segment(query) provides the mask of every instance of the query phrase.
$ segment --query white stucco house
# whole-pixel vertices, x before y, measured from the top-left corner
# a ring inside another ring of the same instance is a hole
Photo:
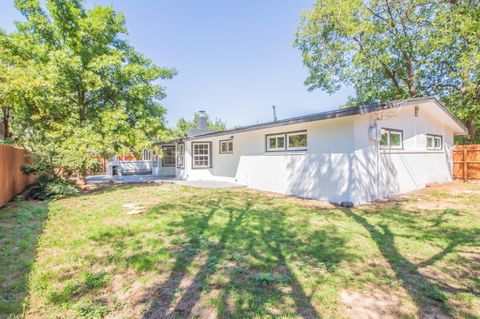
[[[455,135],[467,134],[462,123],[445,108],[437,99],[427,97],[354,107],[237,128],[219,132],[211,132],[206,129],[206,117],[201,113],[197,129],[192,131],[189,137],[165,143],[157,143],[163,150],[163,158],[158,158],[153,174],[189,180],[220,180],[234,182],[256,189],[336,202],[350,202],[358,204],[421,188],[430,183],[449,182],[452,178],[452,149]]]

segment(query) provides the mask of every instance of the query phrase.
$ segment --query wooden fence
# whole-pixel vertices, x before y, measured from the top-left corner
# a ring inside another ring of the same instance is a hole
[[[480,179],[480,144],[476,145],[456,145],[453,151],[453,172],[454,178],[461,179],[465,181],[471,179]]]
[[[25,156],[29,153],[26,150],[14,148],[14,147],[0,144],[0,207],[4,206],[11,199],[22,191],[35,180],[35,176],[28,176],[23,174],[21,170],[22,165],[28,163],[28,158]]]

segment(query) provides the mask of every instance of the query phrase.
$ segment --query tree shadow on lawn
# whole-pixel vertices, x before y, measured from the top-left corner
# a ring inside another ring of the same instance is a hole
[[[440,260],[453,251],[457,246],[472,244],[480,234],[478,230],[469,230],[453,227],[442,229],[436,219],[430,228],[420,227],[406,217],[402,211],[398,208],[395,212],[389,212],[388,218],[393,217],[387,222],[393,222],[401,220],[405,221],[415,234],[407,237],[413,237],[418,240],[431,240],[434,238],[444,237],[448,241],[448,245],[438,253],[418,264],[412,263],[400,253],[395,244],[395,236],[388,225],[383,221],[377,224],[369,223],[367,219],[359,214],[350,209],[342,209],[343,212],[365,228],[373,239],[380,251],[391,267],[395,274],[409,294],[417,307],[417,314],[422,318],[427,315],[440,308],[447,315],[452,315],[450,309],[444,304],[447,300],[447,296],[444,292],[466,292],[477,294],[474,289],[454,288],[443,282],[441,278],[433,278],[423,274],[418,270],[424,267],[431,265]],[[364,211],[367,215],[370,211]]]
[[[202,314],[205,298],[201,297],[217,291],[217,296],[213,296],[218,318],[240,318],[266,315],[277,316],[281,314],[299,316],[305,318],[320,318],[311,300],[314,290],[308,295],[292,269],[291,262],[311,263],[313,267],[321,265],[333,266],[343,260],[356,258],[344,249],[345,240],[330,227],[313,233],[300,235],[305,229],[298,226],[294,220],[289,220],[286,211],[296,209],[291,206],[281,206],[262,198],[260,207],[252,197],[241,205],[220,199],[214,204],[209,213],[201,213],[205,208],[184,215],[181,222],[172,226],[189,237],[188,244],[181,248],[170,276],[165,282],[154,288],[149,308],[145,313],[144,318],[184,318]],[[179,289],[182,281],[187,277],[188,269],[196,257],[200,257],[201,265],[192,278],[187,279],[188,284],[185,289]],[[207,240],[202,246],[199,242],[199,236],[204,240],[210,236],[219,239]],[[289,305],[284,304],[287,299],[293,302]],[[219,218],[227,221],[218,224]]]
[[[29,275],[37,253],[38,240],[43,231],[49,213],[48,206],[48,202],[26,201],[24,202],[13,203],[6,207],[0,209],[0,318],[5,318],[22,312],[29,290]]]

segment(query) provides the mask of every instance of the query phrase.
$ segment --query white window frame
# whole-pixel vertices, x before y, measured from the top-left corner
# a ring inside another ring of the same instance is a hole
[[[443,137],[442,135],[428,134],[427,133],[426,140],[426,148],[429,150],[443,150]],[[433,146],[431,147],[428,146],[428,140],[430,137],[433,141]],[[436,145],[436,141],[439,140],[440,140],[440,145],[438,148]]]
[[[233,154],[233,139],[230,139],[226,140],[220,140],[219,143],[219,154]],[[226,145],[226,151],[223,151],[222,148],[223,145]],[[229,149],[229,147],[231,144],[231,149]]]
[[[185,166],[185,144],[183,143],[178,143],[176,149],[176,167],[179,168],[184,168]]]
[[[193,142],[191,143],[192,151],[192,169],[202,169],[211,168],[212,166],[212,143],[210,142]],[[197,145],[206,145],[208,150],[208,151],[207,155],[203,154],[195,154],[195,146]],[[195,161],[197,157],[205,157],[203,156],[208,156],[208,158],[207,165],[199,165],[195,164]]]
[[[286,150],[287,139],[285,133],[281,133],[283,134],[278,134],[266,135],[266,150],[267,152],[284,151]],[[283,138],[284,140],[284,145],[283,147],[279,147],[271,148],[270,145],[270,139],[272,139],[273,138],[277,139],[279,138]]]
[[[380,145],[381,148],[386,149],[403,149],[404,144],[403,135],[403,130],[387,128],[381,128],[381,135],[383,135],[385,131],[387,134],[387,145]],[[400,145],[398,146],[396,145],[392,146],[391,144],[391,140],[390,136],[392,133],[401,135],[400,136]]]
[[[287,150],[304,151],[306,151],[308,147],[308,138],[307,131],[298,131],[300,132],[296,132],[288,133],[286,135],[286,142]],[[299,135],[306,135],[307,139],[307,145],[304,147],[290,147],[290,143],[289,138],[291,136],[297,136]]]

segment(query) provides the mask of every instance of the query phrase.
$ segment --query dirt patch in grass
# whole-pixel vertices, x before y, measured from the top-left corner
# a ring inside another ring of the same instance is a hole
[[[353,291],[343,290],[341,293],[341,299],[346,308],[345,313],[349,318],[364,319],[391,319],[411,317],[415,317],[415,309],[403,301],[409,296],[404,292],[375,289],[368,292],[362,291]]]

